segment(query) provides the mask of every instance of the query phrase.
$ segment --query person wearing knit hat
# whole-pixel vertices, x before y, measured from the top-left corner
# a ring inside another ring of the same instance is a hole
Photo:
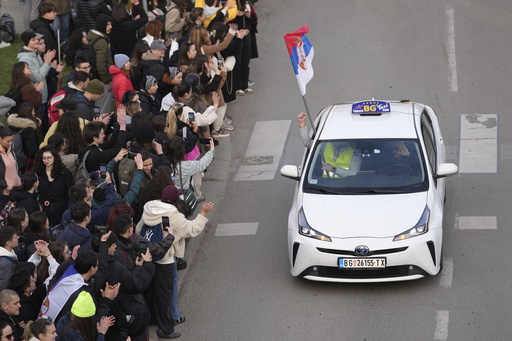
[[[30,42],[30,41],[34,39],[34,46],[35,44],[36,46],[38,41],[36,33],[32,31],[24,31],[21,35],[21,39],[25,45],[25,46],[29,46]],[[35,50],[35,46],[34,47]]]
[[[124,54],[115,54],[114,59],[115,65],[110,66],[109,72],[113,77],[112,82],[113,94],[116,101],[116,108],[122,103],[123,94],[130,90],[134,91],[132,83],[130,79],[131,75],[131,65],[130,60],[128,56]]]
[[[93,121],[95,114],[94,110],[95,108],[95,102],[100,99],[104,92],[104,84],[100,80],[94,79],[89,82],[85,89],[85,93],[78,92],[74,95],[72,99],[77,103],[76,111],[80,117],[84,119],[89,121]]]
[[[159,114],[160,110],[160,103],[155,96],[157,92],[158,88],[158,82],[156,78],[150,75],[147,75],[144,82],[144,88],[139,91],[140,104],[142,111],[151,117]]]
[[[78,296],[73,304],[71,309],[71,313],[76,317],[82,318],[86,318],[94,316],[96,312],[96,306],[89,292],[83,290]]]
[[[33,83],[44,82],[45,86],[40,92],[42,96],[42,103],[48,103],[48,89],[49,89],[46,77],[51,69],[51,64],[52,60],[55,56],[55,51],[43,54],[42,59],[37,50],[39,43],[36,32],[30,31],[26,31],[21,34],[22,41],[25,45],[20,50],[17,55],[18,61],[27,63],[32,73],[28,77]]]
[[[60,338],[64,340],[72,339],[79,340],[103,340],[110,326],[114,325],[114,316],[102,316],[99,323],[94,323],[94,317],[97,311],[95,303],[90,293],[86,291],[80,291],[71,308],[71,315],[66,315],[58,320],[56,331]]]
[[[160,83],[159,88],[159,93],[163,95],[161,103],[161,110],[165,111],[167,112],[171,106],[171,105],[175,103],[175,100],[172,94],[172,91],[176,85],[179,85],[182,81],[182,73],[180,69],[174,66],[170,66],[167,71],[163,78],[163,82]]]

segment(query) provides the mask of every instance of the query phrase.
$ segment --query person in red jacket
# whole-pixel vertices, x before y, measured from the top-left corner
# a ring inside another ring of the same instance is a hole
[[[115,54],[114,59],[115,65],[110,66],[109,72],[113,77],[112,81],[112,85],[115,101],[116,99],[116,107],[122,103],[122,99],[123,95],[126,91],[130,90],[134,91],[134,89],[130,79],[131,75],[131,67],[130,60],[128,56],[124,54]]]

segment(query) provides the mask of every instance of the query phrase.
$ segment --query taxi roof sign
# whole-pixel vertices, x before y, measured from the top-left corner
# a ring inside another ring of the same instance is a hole
[[[364,101],[362,102],[354,103],[352,106],[352,113],[355,114],[377,114],[381,113],[390,112],[390,105],[388,102],[378,101]]]

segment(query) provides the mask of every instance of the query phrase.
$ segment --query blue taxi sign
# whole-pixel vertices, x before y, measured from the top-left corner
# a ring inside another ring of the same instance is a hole
[[[365,102],[360,102],[352,104],[352,113],[355,114],[370,114],[390,112],[390,105],[388,102],[378,101],[363,101]]]

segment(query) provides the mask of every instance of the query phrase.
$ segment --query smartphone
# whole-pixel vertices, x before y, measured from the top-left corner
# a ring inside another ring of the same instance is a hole
[[[221,70],[222,70],[223,65],[223,61],[222,59],[218,59],[218,69]]]
[[[208,144],[210,143],[210,139],[208,138],[200,137],[199,139],[199,143],[202,144]]]
[[[189,123],[190,123],[194,122],[195,118],[195,113],[189,113]]]
[[[95,106],[93,110],[94,110],[94,117],[100,117],[100,107]]]
[[[171,40],[173,40],[177,37],[178,33],[179,32],[175,32],[171,37]]]
[[[106,178],[106,166],[104,165],[100,165],[100,177],[102,178]]]
[[[145,241],[141,241],[140,240],[139,245],[140,254],[145,254],[147,251],[147,242]]]
[[[167,216],[163,216],[162,219],[162,228],[164,228],[170,226],[169,218]]]
[[[130,159],[134,159],[136,157],[137,153],[132,152],[128,152],[127,157]]]

